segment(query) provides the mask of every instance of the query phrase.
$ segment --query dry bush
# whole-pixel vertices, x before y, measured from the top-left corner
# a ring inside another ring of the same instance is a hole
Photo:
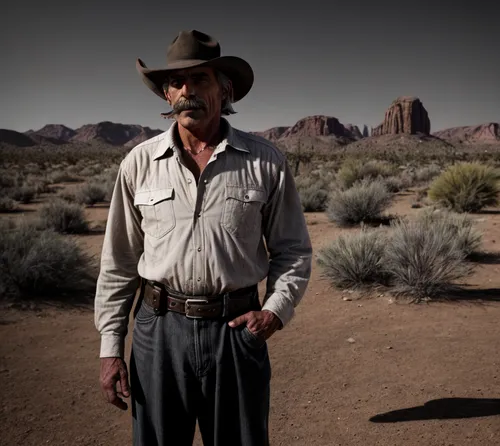
[[[89,228],[89,223],[85,218],[84,209],[80,204],[70,203],[62,199],[57,199],[50,202],[41,207],[40,211],[38,228],[43,229],[51,229],[60,233],[71,233],[75,234],[88,232]]]
[[[334,183],[335,177],[333,173],[325,172],[320,170],[309,173],[309,175],[300,175],[295,180],[296,185],[300,198],[304,212],[321,212],[326,209],[328,197]]]
[[[416,302],[433,298],[456,288],[453,282],[468,275],[471,271],[471,267],[466,261],[466,255],[454,229],[445,219],[435,219],[430,225],[419,221],[406,221],[401,219],[391,223],[391,229],[383,258],[384,268],[391,277],[391,284],[394,288],[394,294],[409,297]]]
[[[87,290],[90,296],[93,285],[91,258],[82,251],[75,241],[49,230],[39,230],[31,225],[24,223],[13,226],[5,222],[0,222],[0,295],[4,298],[20,298],[43,297],[56,298],[64,294],[69,293],[73,296],[75,292]]]
[[[345,189],[352,187],[357,182],[366,179],[374,179],[391,177],[398,174],[397,168],[393,165],[384,161],[378,160],[370,160],[366,161],[359,159],[352,159],[348,158],[343,162],[342,166],[339,170],[337,176],[340,185]]]
[[[482,244],[482,233],[474,227],[474,222],[469,215],[462,213],[456,213],[451,211],[432,208],[422,210],[417,217],[417,221],[425,228],[429,231],[433,231],[436,228],[442,228],[438,230],[450,232],[456,240],[459,247],[466,257],[468,257],[479,252]]]
[[[79,182],[83,180],[78,176],[76,174],[72,174],[66,171],[57,171],[52,173],[48,176],[48,177],[51,184],[60,183],[75,182]]]
[[[415,171],[415,178],[416,182],[421,183],[426,183],[432,180],[436,177],[442,173],[442,169],[439,165],[435,164],[431,164],[431,165],[420,168]]]
[[[322,275],[328,279],[335,285],[339,287],[350,287],[354,288],[367,285],[385,284],[387,280],[387,275],[383,267],[382,262],[386,241],[385,231],[378,229],[367,230],[363,229],[357,233],[347,234],[341,234],[336,240],[319,250],[317,261],[318,265],[322,270]]]
[[[429,189],[428,194],[429,198],[436,203],[457,212],[476,212],[487,206],[494,206],[498,205],[498,195],[500,191],[499,181],[500,179],[500,171],[490,166],[476,162],[470,163],[459,163],[449,167],[439,176],[434,180]]]
[[[37,195],[37,190],[35,186],[29,185],[25,183],[21,186],[17,188],[13,188],[8,195],[13,199],[24,204],[28,204],[28,203],[32,202]]]
[[[383,213],[390,205],[394,195],[388,191],[384,181],[380,179],[370,180],[365,179],[346,190],[335,191],[331,194],[326,211],[329,219],[342,226],[358,224],[362,222],[369,223],[381,219]]]
[[[16,201],[9,197],[0,197],[0,212],[4,213],[11,212],[12,212],[18,209],[18,207]]]
[[[75,198],[77,203],[86,205],[91,206],[97,203],[106,201],[107,195],[107,189],[106,184],[95,182],[88,182],[83,185],[79,188],[75,194]]]

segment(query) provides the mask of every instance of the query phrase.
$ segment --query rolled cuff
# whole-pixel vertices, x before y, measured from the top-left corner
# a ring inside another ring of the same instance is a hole
[[[100,358],[111,357],[117,357],[124,358],[124,340],[122,336],[111,334],[102,334],[101,337]]]
[[[283,329],[290,321],[294,317],[295,311],[293,304],[284,299],[281,295],[277,294],[272,294],[266,301],[261,309],[270,311],[276,315],[280,320],[282,325],[279,329]]]

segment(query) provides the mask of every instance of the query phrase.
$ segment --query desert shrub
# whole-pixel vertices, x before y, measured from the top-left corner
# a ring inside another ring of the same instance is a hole
[[[77,203],[83,204],[91,206],[99,202],[102,202],[106,200],[107,193],[107,189],[105,184],[94,182],[86,183],[82,186],[78,190],[75,195]]]
[[[357,287],[386,282],[387,275],[384,271],[382,263],[385,245],[385,232],[378,229],[368,230],[363,229],[356,233],[346,234],[342,234],[328,245],[320,249],[318,253],[317,262],[318,266],[322,269],[322,275],[338,287]]]
[[[25,180],[24,184],[30,186],[34,188],[36,194],[38,195],[42,193],[50,193],[55,191],[49,187],[50,183],[49,179],[45,176],[40,176],[28,175]]]
[[[0,222],[0,296],[6,297],[23,298],[47,296],[53,297],[57,294],[72,293],[90,288],[92,284],[91,271],[92,267],[91,260],[80,248],[75,241],[49,230],[39,230],[35,227],[24,223],[13,227],[11,223]]]
[[[380,160],[372,160],[364,161],[360,159],[351,159],[347,158],[344,162],[338,172],[337,177],[340,185],[345,189],[352,187],[355,183],[364,179],[376,179],[380,177],[385,178],[396,175],[397,173],[397,168],[391,164]]]
[[[421,221],[406,221],[401,219],[391,223],[391,231],[382,261],[385,269],[391,277],[391,284],[396,295],[402,295],[411,297],[413,301],[427,300],[455,288],[454,281],[467,275],[471,271],[469,264],[465,261],[466,256],[453,228],[443,220],[438,219],[432,222],[432,229]]]
[[[300,198],[304,212],[321,212],[326,209],[329,192],[331,188],[331,181],[334,176],[327,174],[323,175],[319,172],[315,174],[300,176],[295,179],[296,185]]]
[[[10,192],[10,198],[11,198],[22,203],[27,204],[33,201],[36,196],[36,189],[33,185],[24,184],[17,188],[13,188]]]
[[[11,212],[17,209],[18,207],[16,201],[9,197],[0,197],[0,212]]]
[[[399,192],[405,189],[406,185],[403,178],[399,176],[392,176],[385,178],[385,180],[384,181],[388,191],[394,193]]]
[[[383,180],[367,180],[365,179],[346,190],[333,191],[330,197],[326,211],[329,219],[341,225],[349,225],[358,224],[362,222],[372,222],[380,219],[384,211],[388,208],[391,203],[393,196],[388,190]]]
[[[48,177],[51,184],[57,183],[74,182],[78,182],[82,181],[80,177],[76,174],[72,174],[66,171],[58,171],[50,174]]]
[[[440,205],[458,212],[476,212],[487,206],[494,206],[498,205],[498,195],[500,191],[499,181],[500,179],[500,172],[496,169],[490,166],[475,162],[468,163],[458,163],[448,168],[440,175],[436,178],[430,186],[428,193],[430,199]]]
[[[64,233],[84,233],[88,231],[89,225],[86,219],[85,220],[84,210],[81,205],[73,203],[69,203],[61,199],[57,199],[46,204],[40,209],[39,226],[40,229],[51,229],[57,232]]]
[[[89,166],[86,167],[81,170],[80,175],[84,177],[91,177],[100,174],[103,170],[102,166],[98,164],[97,165],[93,165]]]
[[[10,189],[18,187],[22,185],[24,181],[24,176],[17,172],[13,172],[9,169],[2,169],[0,172],[0,190]]]
[[[469,215],[461,213],[456,213],[451,211],[429,208],[424,210],[418,215],[417,220],[420,223],[429,231],[435,230],[452,233],[460,249],[467,257],[479,251],[482,243],[482,233],[474,227],[474,222]]]
[[[432,180],[440,174],[441,174],[442,170],[440,166],[436,164],[431,164],[431,165],[419,168],[415,172],[415,180],[419,183],[426,183]]]

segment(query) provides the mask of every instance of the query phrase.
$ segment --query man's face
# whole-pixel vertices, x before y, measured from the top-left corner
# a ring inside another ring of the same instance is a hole
[[[220,118],[222,99],[222,92],[214,72],[211,68],[196,67],[188,69],[179,70],[172,73],[169,78],[168,85],[164,86],[166,97],[173,109],[176,119],[179,124],[187,129],[203,128]]]

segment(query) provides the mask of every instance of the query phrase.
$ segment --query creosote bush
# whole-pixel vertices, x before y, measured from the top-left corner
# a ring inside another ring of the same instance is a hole
[[[69,203],[62,199],[58,198],[48,203],[41,207],[38,227],[41,229],[51,229],[60,233],[71,233],[75,234],[88,232],[89,228],[88,222],[85,218],[84,210],[81,205],[74,203]]]
[[[332,192],[328,204],[326,212],[329,219],[342,226],[351,225],[355,225],[363,222],[367,223],[376,221],[382,218],[382,214],[390,205],[393,198],[393,193],[389,192],[384,181],[380,179],[372,180],[365,179],[357,183],[347,190],[340,190]]]
[[[90,297],[93,285],[92,270],[94,266],[91,258],[83,252],[74,240],[50,230],[40,230],[32,225],[25,223],[15,225],[2,221],[0,225],[0,295],[4,298],[34,298],[43,297],[56,298],[68,293],[88,291]]]
[[[81,186],[76,193],[75,196],[77,203],[91,206],[97,203],[106,201],[108,192],[107,187],[105,183],[89,182]]]
[[[449,167],[440,175],[434,180],[429,189],[428,194],[429,198],[437,204],[457,212],[476,212],[487,206],[494,206],[498,205],[498,196],[500,192],[500,171],[490,166],[476,162],[468,162],[466,163],[458,163]]]

